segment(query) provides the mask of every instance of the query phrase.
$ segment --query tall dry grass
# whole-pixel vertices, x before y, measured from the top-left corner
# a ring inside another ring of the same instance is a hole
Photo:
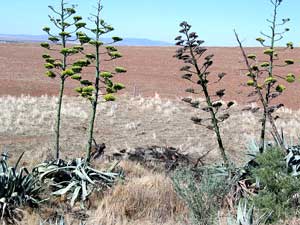
[[[133,225],[146,224],[150,225],[165,224],[175,225],[178,224],[187,224],[187,209],[183,201],[174,192],[171,180],[165,175],[151,171],[136,163],[127,161],[123,161],[120,165],[124,170],[126,174],[126,177],[124,181],[120,181],[116,186],[109,190],[102,196],[93,195],[92,204],[88,213],[89,217],[85,224],[92,225]],[[38,224],[41,218],[37,213],[32,212],[31,214],[27,213],[23,222],[24,224],[29,225]],[[79,221],[73,221],[71,214],[66,214],[66,220],[67,224],[72,224]]]
[[[209,162],[216,162],[219,158],[218,152],[213,133],[192,123],[191,117],[197,115],[205,118],[206,114],[198,109],[194,109],[179,100],[162,99],[158,97],[151,98],[120,96],[118,101],[102,104],[98,108],[95,133],[95,140],[106,143],[106,155],[124,149],[130,149],[150,145],[171,146],[179,148],[182,152],[199,155],[213,149],[206,159]],[[126,161],[121,163],[126,173],[125,181],[120,182],[103,196],[94,196],[92,208],[89,212],[88,225],[121,224],[147,224],[151,225],[162,224],[187,224],[187,210],[185,205],[175,194],[170,180],[167,176],[149,170],[138,164]],[[31,167],[51,156],[53,145],[53,130],[56,102],[56,98],[44,96],[40,97],[23,96],[18,98],[7,96],[0,98],[0,149],[8,150],[11,155],[11,161],[15,161],[21,152],[26,151],[21,164]],[[65,97],[62,113],[62,157],[71,158],[82,156],[85,148],[86,133],[89,111],[87,104],[84,100],[73,97]],[[256,139],[260,125],[260,113],[253,114],[242,110],[243,106],[235,105],[230,111],[231,117],[221,125],[225,146],[228,150],[230,158],[241,163],[245,158],[246,150],[249,142]],[[289,142],[296,142],[299,135],[300,111],[293,111],[286,109],[281,109],[278,113],[281,118],[276,121],[279,128],[282,127]],[[38,224],[40,218],[35,212],[27,214],[22,224]],[[72,224],[72,218],[69,214],[66,219]],[[95,161],[100,164],[96,167],[101,167],[100,161]]]
[[[211,149],[213,150],[207,158],[208,161],[214,161],[218,156],[217,144],[213,136],[213,132],[193,123],[190,118],[197,115],[204,119],[208,117],[202,110],[194,109],[179,100],[162,99],[158,97],[151,98],[120,96],[118,101],[100,104],[97,113],[95,137],[98,143],[105,142],[107,147],[106,151],[111,153],[124,149],[132,149],[136,147],[144,147],[150,145],[171,146],[179,148],[182,152],[194,154],[202,154]],[[25,159],[32,159],[32,155],[39,160],[46,159],[53,148],[53,132],[56,98],[47,96],[39,97],[22,96],[18,98],[8,96],[0,98],[0,147],[18,155],[25,150]],[[62,151],[63,157],[71,158],[81,156],[86,144],[86,133],[89,111],[87,104],[84,100],[74,97],[65,97],[62,112]],[[258,138],[260,113],[253,114],[249,112],[241,111],[242,106],[236,105],[230,111],[231,117],[220,126],[224,139],[224,144],[232,159],[238,161],[245,156],[247,147],[251,141]],[[281,118],[277,120],[278,127],[283,129],[288,141],[296,141],[299,136],[300,111],[293,111],[286,109],[281,109],[278,113]]]

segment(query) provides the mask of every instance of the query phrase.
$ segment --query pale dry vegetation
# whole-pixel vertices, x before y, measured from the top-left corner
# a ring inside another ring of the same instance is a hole
[[[213,150],[207,157],[208,162],[214,160],[217,154],[217,147],[212,132],[192,123],[190,118],[203,112],[198,109],[192,109],[184,103],[178,100],[172,100],[162,99],[157,96],[153,98],[133,97],[123,95],[115,102],[111,102],[99,105],[96,122],[95,137],[98,143],[102,142],[106,143],[108,154],[125,149],[129,150],[138,147],[144,147],[149,145],[168,146],[179,148],[185,153],[202,154],[213,148]],[[1,123],[0,138],[0,148],[12,151],[16,155],[25,150],[25,161],[30,164],[33,155],[39,159],[45,159],[53,147],[53,131],[56,99],[52,97],[30,97],[26,96],[18,97],[5,96],[0,98],[0,119]],[[68,158],[82,156],[81,150],[85,147],[84,137],[86,133],[86,125],[88,118],[89,110],[83,100],[75,97],[66,97],[62,110],[63,121],[62,126],[62,154]],[[231,110],[231,117],[221,125],[225,144],[232,160],[238,160],[246,154],[245,150],[257,137],[259,117],[247,111],[242,111],[242,106],[236,105]],[[282,128],[288,142],[295,142],[299,136],[297,128],[300,123],[300,112],[283,108],[278,112],[281,117],[277,120],[278,128]]]
[[[192,109],[180,100],[172,100],[162,99],[157,96],[152,98],[134,97],[123,95],[115,102],[109,102],[98,106],[95,135],[96,141],[106,143],[107,148],[105,154],[109,155],[125,148],[129,150],[138,147],[144,147],[152,145],[165,146],[171,146],[179,148],[182,152],[197,156],[204,154],[209,150],[213,149],[205,160],[212,163],[218,157],[217,146],[211,132],[198,125],[193,124],[190,118],[202,111],[198,109]],[[89,216],[86,224],[99,224],[103,225],[122,224],[188,224],[188,210],[183,201],[178,197],[173,189],[171,179],[164,174],[152,171],[134,162],[122,161],[120,167],[125,171],[125,180],[121,180],[110,190],[103,195],[97,195],[93,196],[92,206],[88,212]],[[56,101],[55,97],[33,97],[23,96],[18,98],[8,96],[0,98],[1,105],[0,112],[1,122],[0,145],[2,149],[8,150],[11,156],[11,161],[15,161],[21,152],[25,150],[23,165],[30,167],[50,157],[53,146],[53,117]],[[224,141],[232,160],[242,163],[246,158],[247,148],[251,142],[255,141],[260,118],[248,111],[242,111],[242,106],[236,105],[231,109],[231,118],[221,125]],[[82,157],[82,150],[85,145],[83,137],[86,133],[85,125],[88,119],[89,110],[82,99],[74,97],[66,97],[62,109],[63,122],[62,127],[63,133],[62,140],[62,155],[67,158]],[[300,112],[282,108],[278,113],[281,118],[277,120],[278,127],[282,127],[288,142],[296,141],[298,136],[297,129],[299,125]],[[37,213],[26,213],[23,224],[37,224],[41,219]],[[106,165],[102,159],[94,162],[97,169]],[[65,214],[65,218],[71,225],[74,220],[72,214]],[[72,212],[76,214],[76,208]]]
[[[112,189],[108,191],[101,197],[96,195],[92,196],[93,200],[88,213],[89,217],[85,224],[118,225],[128,224],[133,225],[144,224],[148,225],[165,224],[175,225],[176,224],[188,224],[187,219],[188,212],[186,207],[173,190],[172,183],[169,177],[146,169],[142,166],[136,163],[127,161],[122,161],[120,165],[124,170],[126,174],[125,180],[121,181]],[[30,225],[33,224],[38,224],[41,219],[36,213],[27,213],[22,223]],[[72,222],[78,222],[70,215],[78,213],[78,208],[74,208],[70,214],[65,216],[66,224],[73,224]],[[51,213],[51,208],[46,211]]]

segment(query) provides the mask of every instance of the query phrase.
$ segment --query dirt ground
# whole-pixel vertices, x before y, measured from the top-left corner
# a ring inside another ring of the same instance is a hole
[[[219,163],[221,158],[213,132],[192,122],[190,117],[197,116],[203,119],[209,117],[205,111],[193,108],[181,101],[189,84],[180,78],[180,63],[172,57],[176,49],[172,47],[119,47],[124,57],[112,65],[104,64],[104,69],[119,65],[126,67],[129,72],[116,78],[127,86],[126,90],[118,97],[117,101],[100,104],[96,116],[94,136],[98,143],[106,143],[106,154],[112,154],[123,150],[130,151],[135,148],[155,145],[165,147],[176,147],[183,153],[187,153],[194,157],[210,152],[204,161],[208,163]],[[57,103],[58,82],[45,77],[41,56],[44,51],[36,44],[0,44],[0,152],[8,151],[11,161],[15,163],[21,152],[25,153],[20,165],[30,168],[53,156],[55,115]],[[121,165],[127,173],[127,183],[121,183],[104,198],[95,202],[95,208],[90,211],[89,224],[99,224],[99,222],[107,224],[176,224],[179,215],[182,222],[186,215],[185,204],[178,200],[172,189],[171,180],[167,177],[145,169],[139,164],[123,161]],[[227,76],[220,85],[227,85],[227,95],[225,99],[236,100],[237,104],[229,109],[230,118],[220,125],[226,152],[234,163],[241,164],[250,158],[246,155],[257,149],[257,142],[260,127],[261,111],[254,113],[242,110],[249,99],[246,97],[250,89],[240,84],[247,78],[239,73],[243,66],[238,48],[210,48],[210,52],[215,54],[215,63],[211,73],[227,72]],[[90,112],[89,103],[79,97],[75,97],[74,89],[76,82],[68,81],[62,109],[61,146],[61,157],[67,159],[83,156],[86,145],[87,128]],[[280,99],[289,108],[282,108],[276,113],[281,117],[275,121],[278,127],[283,129],[287,144],[298,144],[300,139],[300,101],[299,94],[300,81],[294,83]],[[295,49],[292,54],[282,53],[282,58],[294,58],[297,65],[276,70],[276,74],[298,73],[300,49]],[[41,219],[36,214],[28,214],[24,224],[34,224]],[[137,207],[137,218],[129,218],[131,223],[127,222],[127,208],[131,209]],[[262,49],[252,48],[246,51],[259,54]],[[84,76],[93,77],[92,69],[87,69]],[[268,131],[267,140],[273,139]],[[100,162],[95,161],[95,166],[100,166]],[[212,86],[212,90],[217,90],[218,86]],[[163,222],[157,222],[158,217]],[[103,221],[115,221],[110,223]]]
[[[127,67],[128,73],[117,76],[118,81],[122,82],[128,87],[116,103],[103,104],[99,107],[95,134],[96,140],[107,143],[107,150],[111,152],[154,144],[158,145],[178,147],[184,151],[191,152],[205,153],[208,149],[215,149],[209,160],[213,160],[218,155],[217,146],[211,132],[193,124],[189,118],[200,114],[179,100],[187,94],[183,91],[190,85],[187,81],[182,80],[179,71],[181,64],[174,57],[175,47],[118,47],[125,57],[118,60],[104,64],[102,69],[108,69],[118,65]],[[52,80],[44,76],[43,60],[41,56],[45,51],[37,44],[0,44],[0,97],[1,108],[0,113],[0,148],[20,152],[24,150],[28,152],[27,156],[31,158],[31,153],[36,152],[36,157],[46,158],[49,149],[53,149],[53,134],[54,118],[56,107],[56,99],[51,97],[43,97],[43,95],[56,96],[58,91],[58,80]],[[239,105],[233,109],[231,117],[221,128],[225,136],[225,143],[233,158],[237,160],[245,155],[245,150],[250,141],[256,139],[259,126],[260,113],[253,115],[241,111],[242,106],[247,104],[249,88],[240,84],[247,79],[240,71],[244,68],[238,48],[209,48],[209,53],[215,54],[215,61],[211,75],[226,71],[227,75],[219,85],[227,85],[227,95],[225,99],[236,100]],[[85,139],[89,110],[83,99],[66,97],[63,110],[62,145],[63,152],[69,149],[76,155],[85,148]],[[285,109],[282,115],[282,120],[278,120],[279,126],[284,128],[287,135],[293,138],[298,137],[299,133],[295,125],[299,124],[298,113]],[[283,101],[288,108],[298,110],[300,105],[299,93],[300,89],[300,82],[295,82],[278,100]],[[300,48],[292,51],[280,51],[281,59],[294,58],[296,63],[288,68],[282,67],[276,69],[276,74],[286,74],[290,72],[297,74],[300,55]],[[77,83],[71,80],[66,83],[66,95],[72,96],[76,95],[73,90]],[[247,52],[261,55],[262,48],[247,48]],[[93,72],[91,68],[84,71],[84,76],[92,78]],[[212,86],[213,90],[217,90],[218,86]],[[204,119],[206,114],[200,113]],[[74,156],[73,153],[67,156]]]
[[[191,86],[188,82],[181,79],[181,64],[177,59],[173,57],[176,47],[118,47],[124,57],[116,61],[103,63],[103,69],[108,69],[118,65],[126,67],[129,71],[125,74],[119,75],[116,79],[125,84],[127,88],[124,92],[140,95],[145,97],[154,96],[156,92],[163,98],[175,99],[186,95],[184,90]],[[34,96],[49,95],[57,95],[59,85],[57,80],[52,80],[44,76],[43,60],[40,56],[46,51],[37,44],[0,44],[0,96],[7,95],[20,96],[21,94]],[[245,104],[250,99],[246,97],[249,92],[249,88],[241,84],[247,80],[247,76],[241,75],[241,69],[245,69],[239,49],[232,47],[208,47],[208,53],[214,54],[214,65],[211,71],[211,76],[223,72],[228,74],[219,85],[225,85],[227,90],[226,100],[236,100],[241,104]],[[275,70],[276,75],[285,75],[292,72],[299,76],[300,48],[292,50],[284,51],[279,51],[279,56],[281,60],[293,58],[296,61],[295,65],[287,67],[280,67]],[[283,101],[288,108],[296,109],[300,109],[300,100],[299,96],[300,86],[300,81],[290,85],[291,86],[277,101]],[[71,80],[66,83],[66,95],[76,95],[73,90],[77,83]],[[262,48],[247,48],[247,53],[254,53],[261,57]],[[93,74],[93,69],[87,69],[84,74],[86,77],[91,78]],[[217,86],[212,86],[213,91],[217,89]]]

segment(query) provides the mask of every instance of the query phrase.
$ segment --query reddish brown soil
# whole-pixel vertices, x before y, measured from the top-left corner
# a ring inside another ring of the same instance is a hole
[[[119,75],[116,79],[126,85],[126,92],[140,94],[144,96],[152,96],[156,93],[163,97],[172,98],[186,96],[184,90],[190,86],[189,82],[181,79],[181,73],[179,70],[182,64],[176,59],[172,57],[176,49],[175,47],[119,47],[120,52],[125,56],[117,61],[107,62],[103,65],[105,69],[111,67],[110,64],[123,66],[128,69],[128,73]],[[44,76],[43,60],[41,56],[45,51],[37,44],[0,44],[0,95],[27,95],[38,96],[46,94],[51,95],[57,95],[59,84],[58,80],[52,80]],[[240,103],[244,104],[250,99],[246,97],[250,89],[241,85],[243,81],[248,80],[246,76],[241,75],[240,70],[244,68],[239,48],[229,47],[225,48],[217,47],[211,47],[208,52],[215,55],[214,60],[214,65],[211,71],[211,76],[223,72],[228,74],[219,85],[225,85],[227,90],[226,99],[236,100]],[[300,109],[300,81],[290,84],[288,90],[277,100],[284,102],[287,107],[295,109]],[[294,66],[277,68],[275,73],[279,75],[285,75],[290,72],[294,72],[298,76],[300,67],[299,61],[300,57],[300,49],[298,48],[291,51],[282,51],[279,55],[281,59],[292,58],[297,62]],[[73,90],[77,83],[74,81],[68,81],[66,85],[66,94],[71,95],[76,95]],[[262,48],[247,48],[247,53],[255,53],[261,57]],[[87,77],[91,78],[93,74],[93,70],[91,68],[86,71]],[[212,86],[213,91],[217,89],[217,86]]]

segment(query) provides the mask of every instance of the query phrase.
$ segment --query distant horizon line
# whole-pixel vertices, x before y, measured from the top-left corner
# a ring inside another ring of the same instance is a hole
[[[175,43],[167,42],[169,41],[157,40],[148,38],[130,37],[125,37],[124,36],[123,41],[118,43],[118,45],[122,46],[143,46],[156,47],[154,46],[161,47],[172,47],[172,46],[176,47]],[[0,33],[0,44],[1,42],[16,43],[35,43],[43,41],[46,41],[48,36],[45,34],[10,34]],[[237,45],[202,45],[205,47],[216,47],[225,48],[240,47]],[[243,47],[250,48],[263,48],[262,46],[256,45],[246,45]],[[34,37],[38,39],[19,39],[23,37]],[[136,44],[132,43],[131,44],[133,45],[126,44],[127,41],[128,42],[132,42],[136,40]],[[141,41],[145,42],[145,45],[142,45],[142,43],[138,43],[139,41],[141,42]],[[111,39],[108,37],[103,37],[103,39]],[[10,37],[7,39],[3,38],[6,36]],[[277,46],[280,48],[286,46]],[[297,48],[296,45],[295,48]]]

